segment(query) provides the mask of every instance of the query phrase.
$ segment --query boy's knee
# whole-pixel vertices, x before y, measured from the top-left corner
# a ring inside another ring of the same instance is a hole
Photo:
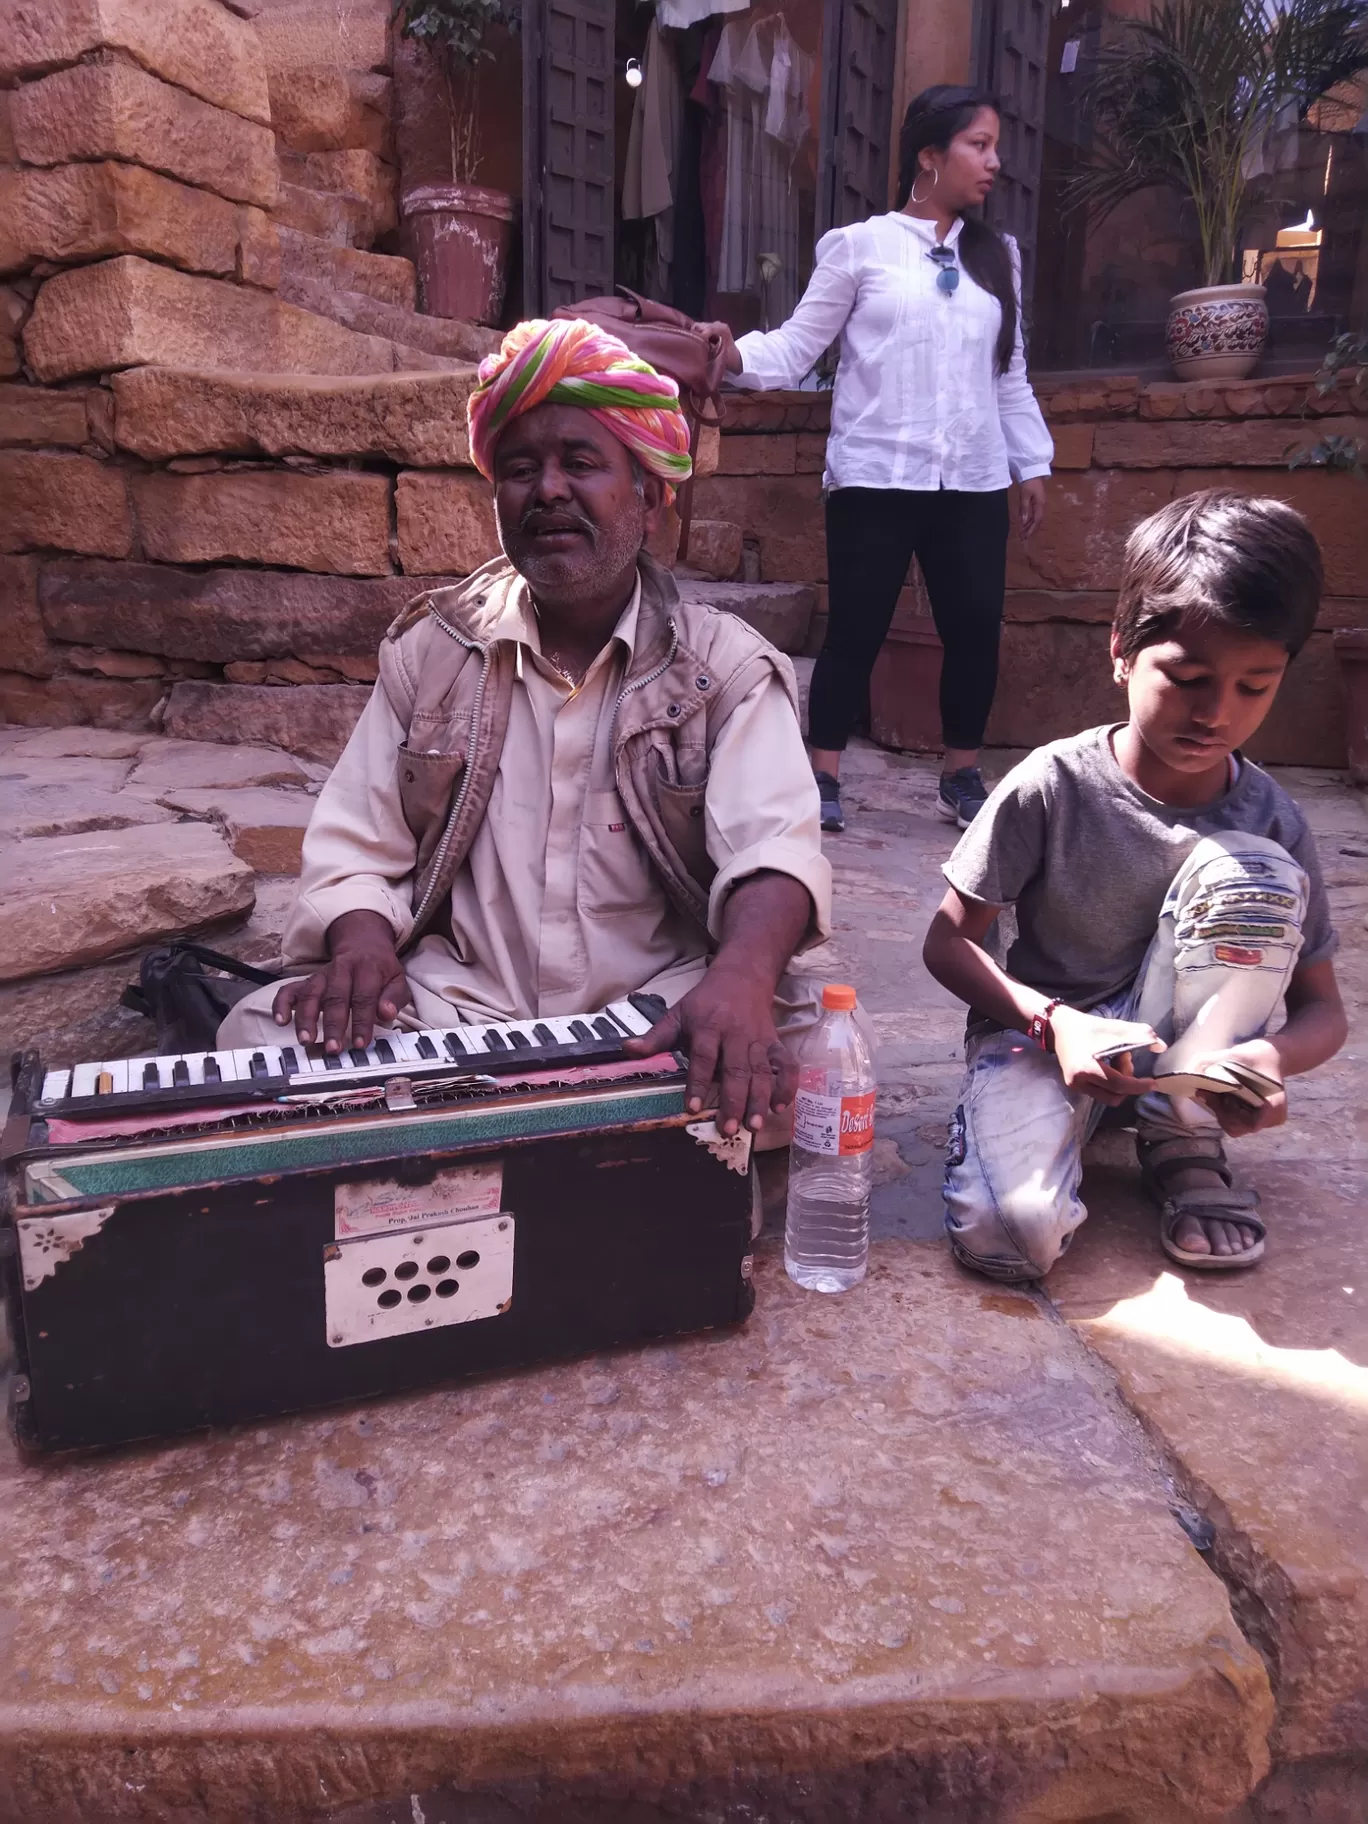
[[[1066,1249],[1084,1213],[1075,1201],[1064,1202],[1033,1185],[1016,1186],[997,1197],[990,1194],[985,1184],[978,1195],[969,1196],[947,1189],[945,1225],[953,1252],[963,1265],[995,1279],[1013,1281],[1035,1280],[1044,1277]]]

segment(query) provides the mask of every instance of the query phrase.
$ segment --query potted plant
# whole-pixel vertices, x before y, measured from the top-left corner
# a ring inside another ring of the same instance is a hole
[[[1179,377],[1242,378],[1254,368],[1267,337],[1268,313],[1263,285],[1242,283],[1242,231],[1254,185],[1278,136],[1296,129],[1318,101],[1368,68],[1368,0],[1158,0],[1149,16],[1117,23],[1115,35],[1094,53],[1086,80],[1083,104],[1095,134],[1091,164],[1071,181],[1071,201],[1104,215],[1134,194],[1159,187],[1190,200],[1198,220],[1205,284],[1172,298],[1166,338],[1169,356]]]
[[[495,26],[514,34],[520,27],[521,0],[394,0],[393,13],[404,36],[420,48],[423,69],[419,91],[433,90],[426,104],[422,93],[411,110],[421,117],[422,158],[414,161],[424,178],[439,164],[439,180],[410,183],[401,194],[400,205],[409,250],[417,268],[421,305],[426,314],[497,324],[502,312],[516,209],[513,195],[478,183],[483,155],[476,68],[494,55],[487,38]]]

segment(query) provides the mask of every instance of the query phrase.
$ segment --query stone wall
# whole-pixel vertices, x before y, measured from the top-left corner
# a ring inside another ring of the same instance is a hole
[[[1125,376],[1056,384],[1043,377],[1036,385],[1058,449],[1046,525],[1028,547],[1013,534],[1009,555],[1003,678],[988,735],[993,745],[1031,745],[1104,719],[1116,709],[1105,647],[1125,538],[1138,519],[1178,495],[1209,485],[1280,496],[1305,511],[1325,553],[1327,587],[1317,632],[1291,671],[1255,750],[1261,757],[1291,763],[1342,766],[1346,759],[1343,692],[1331,645],[1334,629],[1368,626],[1368,587],[1363,566],[1368,485],[1352,474],[1312,468],[1288,471],[1289,456],[1322,436],[1368,434],[1368,402],[1342,388],[1321,400],[1305,376],[1230,383],[1145,383]],[[749,396],[730,403],[717,476],[699,484],[699,513],[740,522],[761,578],[817,582],[820,599],[809,650],[819,649],[825,626],[827,577],[820,488],[830,396],[792,393]],[[931,635],[929,611],[915,568],[895,616],[893,632],[923,641]],[[908,745],[934,747],[940,736],[930,716]]]

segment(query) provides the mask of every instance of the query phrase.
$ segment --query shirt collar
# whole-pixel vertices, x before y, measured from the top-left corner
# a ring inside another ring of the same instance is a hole
[[[957,243],[963,227],[963,218],[957,216],[942,244],[937,240],[934,223],[917,217],[911,216],[900,210],[891,213],[893,219],[901,223],[919,239],[924,241],[928,247],[941,244],[953,247]]]
[[[519,578],[510,593],[505,611],[492,631],[492,638],[515,641],[520,648],[519,667],[522,647],[541,658],[542,652],[539,624],[525,579]],[[633,592],[603,650],[590,668],[591,674],[603,660],[604,654],[615,641],[623,647],[628,667],[634,660],[642,593],[641,573],[638,569]]]

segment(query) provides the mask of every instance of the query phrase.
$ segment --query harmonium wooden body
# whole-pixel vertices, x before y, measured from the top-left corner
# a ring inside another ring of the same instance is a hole
[[[745,1134],[723,1140],[710,1117],[685,1111],[682,1061],[674,1053],[637,1061],[622,1055],[624,1038],[648,1031],[659,1004],[644,995],[581,1018],[397,1035],[333,1059],[304,1046],[127,1060],[47,1072],[34,1052],[16,1058],[11,1116],[5,1130],[0,1264],[15,1355],[9,1418],[20,1447],[31,1453],[94,1448],[259,1418],[744,1321],[753,1306],[750,1253],[756,1201]]]

